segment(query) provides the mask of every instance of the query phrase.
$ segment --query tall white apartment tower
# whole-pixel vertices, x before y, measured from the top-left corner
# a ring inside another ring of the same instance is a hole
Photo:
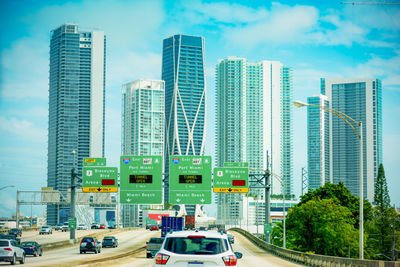
[[[125,84],[122,91],[122,155],[144,156],[149,155],[157,155],[164,156],[164,125],[165,121],[164,104],[164,81],[158,80],[140,79],[133,82]],[[129,205],[127,204],[122,206],[122,224],[126,227],[140,226],[140,209],[147,205]]]
[[[266,170],[266,152],[269,151],[270,161],[270,170],[275,174],[283,179],[286,196],[293,193],[292,178],[292,110],[291,106],[292,96],[292,78],[291,69],[284,66],[278,61],[262,61],[254,63],[250,63],[244,58],[229,57],[219,61],[216,70],[216,100],[217,112],[216,116],[217,134],[216,143],[217,159],[216,166],[223,166],[223,162],[247,161],[251,169]],[[223,213],[223,206],[235,202],[241,195],[227,195],[219,194],[217,198],[219,209],[218,218],[234,222],[244,215],[237,213]],[[272,194],[282,194],[282,185],[274,176],[272,182]],[[264,197],[262,190],[253,189],[251,192]]]
[[[374,187],[379,165],[382,161],[382,88],[380,79],[357,79],[353,78],[345,79],[335,79],[321,78],[321,94],[325,94],[330,103],[331,108],[344,113],[357,121],[362,121],[363,129],[363,159],[364,195],[368,200],[372,202],[374,197]],[[349,126],[341,119],[333,114],[329,113],[329,130],[330,152],[329,156],[330,166],[330,180],[334,183],[343,182],[353,194],[359,196],[359,141],[357,136]]]
[[[77,168],[78,177],[81,178],[83,162],[83,158],[92,157],[104,157],[105,109],[105,86],[106,38],[103,31],[79,31],[77,24],[65,24],[53,30],[51,34],[50,47],[49,94],[49,118],[48,141],[48,175],[47,184],[55,190],[66,191],[70,188],[71,178],[71,168]],[[53,225],[67,221],[69,214],[69,206],[47,205],[47,224]]]

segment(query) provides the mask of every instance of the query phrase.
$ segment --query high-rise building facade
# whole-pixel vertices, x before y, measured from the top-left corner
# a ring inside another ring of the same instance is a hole
[[[333,79],[321,78],[321,94],[325,94],[331,108],[340,111],[358,122],[362,121],[363,153],[363,180],[364,197],[372,202],[374,197],[374,187],[379,165],[382,161],[382,88],[380,79]],[[332,113],[328,113],[329,118],[327,123],[319,125],[320,131],[329,133],[329,154],[324,156],[323,160],[329,167],[329,181],[336,183],[343,182],[353,194],[359,196],[359,161],[360,157],[359,142],[357,135],[351,127],[343,120]],[[322,162],[315,161],[309,169],[322,164]],[[309,121],[309,128],[317,128],[318,126]],[[359,131],[359,127],[354,124],[355,130]],[[309,160],[309,164],[313,161]]]
[[[217,157],[217,166],[222,166],[224,162],[248,162],[251,169],[266,170],[266,152],[268,151],[271,158],[270,170],[276,175],[272,180],[272,194],[282,194],[282,187],[287,195],[291,195],[293,191],[292,180],[292,109],[290,104],[292,100],[292,76],[291,69],[276,61],[262,61],[254,63],[250,63],[244,58],[229,57],[219,61],[216,70],[217,83],[216,90],[216,109],[217,141],[216,145]],[[234,213],[224,212],[225,206],[236,201],[242,195],[229,195],[219,194],[217,198],[218,206],[218,218],[235,221],[240,218],[234,218]],[[251,189],[250,192],[264,197],[262,190]],[[283,178],[284,187],[283,188],[276,176]],[[240,217],[244,214],[236,214]]]
[[[152,156],[157,155],[164,156],[164,121],[165,117],[164,110],[164,81],[145,79],[141,79],[124,85],[122,93],[122,155],[145,156]],[[150,208],[150,205],[131,205],[125,204],[122,208],[122,223],[124,227],[134,227],[141,226],[141,209],[146,208]]]
[[[70,188],[71,176],[71,169],[75,167],[80,177],[82,172],[83,158],[88,157],[104,157],[105,97],[105,55],[106,39],[103,31],[78,31],[78,25],[72,24],[65,24],[52,31],[50,46],[49,102],[48,164],[48,186],[57,190],[66,191]],[[49,205],[47,211],[47,223],[51,225],[66,221],[68,217],[69,209],[54,205]]]
[[[181,35],[172,36],[163,40],[162,73],[162,78],[165,82],[165,163],[165,172],[168,173],[169,169],[169,157],[172,155],[204,155],[206,128],[206,115],[205,64],[204,37]],[[168,203],[169,197],[169,189],[167,184],[165,187],[165,199]]]
[[[330,177],[329,152],[330,154],[329,129],[329,113],[322,108],[309,106],[307,112],[307,131],[308,141],[307,145],[308,177],[308,188],[314,190],[322,186],[327,182],[331,182]],[[324,95],[315,95],[311,97],[308,97],[307,102],[309,104],[329,108],[329,103],[328,98]]]

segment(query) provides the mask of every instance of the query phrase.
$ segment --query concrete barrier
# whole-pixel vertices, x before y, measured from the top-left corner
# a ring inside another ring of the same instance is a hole
[[[259,247],[275,255],[297,263],[303,264],[308,266],[329,267],[395,267],[400,267],[400,262],[386,261],[366,260],[362,260],[358,259],[337,257],[306,253],[282,248],[268,243],[260,239],[248,232],[242,229],[238,228],[231,228],[230,231],[234,231],[240,233],[248,239],[253,243]]]

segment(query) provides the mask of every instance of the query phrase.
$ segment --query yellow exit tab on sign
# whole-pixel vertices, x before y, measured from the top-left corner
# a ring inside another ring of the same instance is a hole
[[[213,192],[216,193],[248,193],[249,189],[247,188],[213,188]]]
[[[118,192],[118,187],[82,187],[82,192]]]

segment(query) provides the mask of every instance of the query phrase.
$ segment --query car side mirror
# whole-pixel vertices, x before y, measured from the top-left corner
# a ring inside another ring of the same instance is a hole
[[[243,254],[239,252],[234,252],[234,253],[237,258],[237,259],[241,259],[243,256]]]

